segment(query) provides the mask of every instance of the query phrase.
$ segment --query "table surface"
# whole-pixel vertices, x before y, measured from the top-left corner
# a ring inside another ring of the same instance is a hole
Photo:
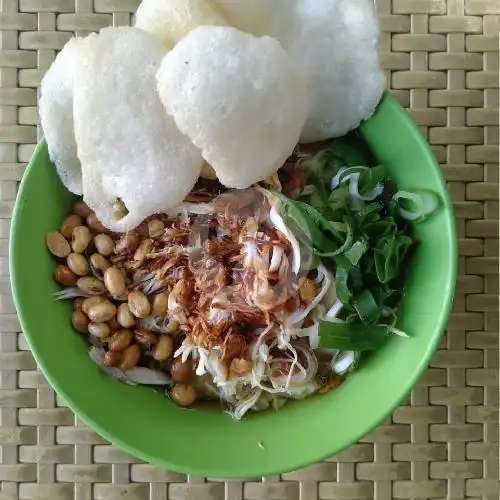
[[[500,3],[496,0],[376,0],[383,32],[381,39],[382,59],[392,93],[409,110],[429,140],[442,168],[454,201],[459,241],[459,277],[454,309],[441,344],[423,378],[401,407],[383,424],[357,444],[323,463],[277,477],[228,482],[174,473],[145,464],[113,447],[80,422],[57,396],[37,369],[20,330],[10,293],[8,263],[9,221],[19,181],[37,140],[37,85],[58,51],[75,31],[79,36],[108,25],[128,25],[139,0],[0,0],[0,450],[0,499],[41,499],[228,500],[405,499],[498,500],[498,453],[499,449],[498,400],[498,139],[498,42]]]

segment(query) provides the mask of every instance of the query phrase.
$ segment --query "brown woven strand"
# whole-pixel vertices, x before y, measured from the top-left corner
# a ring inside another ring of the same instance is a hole
[[[37,139],[37,87],[43,74],[72,33],[83,34],[108,25],[128,25],[139,0],[0,0],[0,428],[0,499],[103,500],[266,500],[401,499],[498,500],[498,406],[498,252],[498,73],[499,67],[498,42],[500,3],[496,0],[376,0],[383,30],[381,45],[390,90],[411,113],[429,140],[446,177],[456,211],[459,246],[459,277],[454,309],[447,332],[425,375],[404,404],[384,423],[362,441],[324,463],[281,476],[238,483],[186,476],[146,465],[108,444],[76,419],[39,373],[20,331],[10,293],[7,253],[9,222],[18,184]]]

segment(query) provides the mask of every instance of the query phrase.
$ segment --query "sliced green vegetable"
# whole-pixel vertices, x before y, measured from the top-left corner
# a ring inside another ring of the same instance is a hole
[[[348,166],[367,165],[371,165],[371,155],[364,141],[356,133],[352,133],[340,138],[334,139],[328,148],[326,149],[330,158],[336,159]]]
[[[297,201],[293,201],[278,191],[272,190],[270,191],[279,199],[280,203],[279,211],[293,231],[294,230],[302,241],[309,242],[310,245],[318,248],[325,252],[333,251],[337,249],[339,245],[327,238],[323,232],[321,227],[318,226],[317,221],[312,218],[309,213],[300,209]],[[309,208],[316,213],[320,213],[309,207]]]
[[[348,285],[349,275],[350,270],[352,265],[345,257],[341,256],[340,258],[336,258],[335,263],[336,263],[335,270],[335,280],[336,292],[338,297],[343,305],[348,305],[352,295]]]
[[[344,183],[350,180],[353,175],[360,174],[368,169],[368,167],[360,165],[349,167],[344,167],[340,168],[336,174],[332,179],[330,183],[330,188],[335,189],[340,186]]]
[[[324,234],[308,216],[304,216],[300,210],[294,207],[285,211],[282,215],[290,228],[303,243],[312,250],[313,246],[321,248],[326,252],[337,248],[337,244],[327,239]]]
[[[358,216],[360,219],[364,219],[364,223],[374,222],[380,219],[379,213],[383,210],[383,204],[379,201],[374,201],[360,208],[358,212]],[[376,215],[376,220],[373,219],[372,215]]]
[[[360,173],[360,176],[358,181],[359,189],[360,193],[364,194],[369,191],[373,190],[377,185],[383,183],[386,178],[387,174],[385,167],[381,165],[371,168],[369,168]]]
[[[300,201],[295,201],[295,207],[299,209],[305,216],[307,215],[319,228],[333,236],[339,241],[341,241],[344,239],[340,233],[345,231],[345,225],[337,222],[332,222],[322,215],[318,210],[304,202]]]
[[[353,303],[355,309],[359,317],[364,324],[368,325],[372,325],[378,322],[380,318],[381,314],[381,309],[370,290],[366,289],[364,291],[354,298]]]
[[[397,311],[403,295],[405,275],[415,244],[410,232],[410,220],[423,221],[438,205],[437,197],[433,193],[398,191],[394,182],[388,179],[386,169],[381,165],[377,165],[358,134],[352,133],[343,138],[333,140],[329,146],[302,163],[309,171],[306,184],[297,199],[291,200],[279,192],[273,192],[281,201],[280,211],[287,222],[310,252],[308,267],[316,265],[311,257],[320,257],[323,263],[332,269],[338,299],[342,305],[336,317],[345,323],[331,323],[326,326],[338,334],[337,343],[331,348],[357,350],[350,344],[355,341],[362,346],[375,344],[390,335],[397,316]],[[355,328],[355,339],[341,341],[343,332]],[[374,334],[367,339],[362,336],[368,333]]]
[[[403,260],[406,253],[412,244],[411,238],[401,235],[392,234],[384,236],[379,240],[374,250],[374,258],[376,270],[378,278],[381,283],[386,283],[395,278],[400,274],[400,265]]]
[[[389,218],[378,221],[367,223],[363,228],[364,232],[368,235],[371,240],[372,244],[376,244],[379,240],[387,235],[392,234],[398,231],[395,221]]]
[[[351,373],[355,371],[359,366],[361,361],[362,355],[360,351],[354,351],[354,360],[350,367],[349,368],[348,373]]]
[[[352,245],[353,235],[353,229],[351,223],[344,223],[342,231],[345,231],[345,239],[341,246],[334,251],[328,252],[314,251],[318,256],[325,257],[333,257],[344,253],[350,249]]]
[[[368,284],[366,281],[366,277],[363,273],[361,269],[358,265],[352,265],[350,269],[349,282],[350,288],[353,294],[358,294],[362,292]]]
[[[400,210],[400,214],[404,219],[412,221],[423,220],[426,216],[435,211],[438,206],[438,199],[434,193],[423,191],[414,192],[400,191],[394,195],[393,200],[399,204]]]
[[[344,252],[345,256],[353,265],[357,265],[364,254],[368,250],[368,246],[365,240],[359,240],[353,243],[351,247]]]
[[[328,204],[331,211],[335,214],[335,211],[340,210],[340,213],[345,213],[346,208],[349,202],[349,190],[347,186],[340,186],[333,190],[332,190],[328,198]]]
[[[372,351],[380,348],[391,334],[388,327],[379,325],[371,326],[323,321],[319,322],[319,348],[331,349],[348,350],[361,352],[366,351]]]
[[[328,202],[328,193],[324,182],[322,178],[318,174],[313,171],[310,171],[308,177],[308,183],[314,186],[315,190],[311,196],[310,201],[311,205],[320,211]]]

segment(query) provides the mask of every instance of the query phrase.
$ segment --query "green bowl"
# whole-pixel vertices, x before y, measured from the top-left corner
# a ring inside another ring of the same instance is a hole
[[[456,241],[452,206],[438,165],[426,142],[409,116],[391,96],[386,94],[374,116],[361,126],[361,131],[376,158],[387,167],[394,180],[404,189],[429,189],[439,194],[442,202],[441,210],[415,229],[421,243],[415,257],[408,282],[399,326],[411,335],[410,339],[393,338],[347,379],[341,387],[327,394],[289,405],[278,412],[255,413],[238,422],[219,411],[181,409],[159,394],[147,388],[128,386],[105,375],[88,357],[85,340],[70,327],[70,303],[54,302],[52,295],[59,288],[53,279],[54,263],[45,246],[46,233],[58,228],[62,220],[70,211],[74,198],[61,184],[49,159],[45,141],[38,145],[21,184],[13,216],[10,244],[10,266],[14,298],[22,327],[37,362],[51,384],[77,415],[106,439],[141,459],[175,471],[212,477],[239,478],[276,474],[305,466],[333,455],[357,441],[389,415],[409,392],[426,368],[444,330],[453,297],[457,263]]]

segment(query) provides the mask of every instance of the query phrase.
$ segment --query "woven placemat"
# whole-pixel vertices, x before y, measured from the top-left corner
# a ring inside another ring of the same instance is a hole
[[[459,277],[454,309],[445,335],[428,371],[403,405],[384,423],[363,440],[332,459],[296,472],[247,482],[227,482],[173,473],[142,463],[110,445],[76,419],[39,373],[20,331],[10,293],[7,256],[9,223],[17,186],[37,140],[37,85],[58,51],[74,32],[81,35],[108,25],[128,25],[139,0],[0,0],[0,401],[0,499],[103,500],[126,499],[143,500],[233,500],[400,499],[499,500],[498,349],[498,139],[498,42],[500,3],[496,0],[377,0],[383,30],[382,41],[383,60],[392,92],[413,116],[429,140],[441,165],[455,204],[459,242]]]

